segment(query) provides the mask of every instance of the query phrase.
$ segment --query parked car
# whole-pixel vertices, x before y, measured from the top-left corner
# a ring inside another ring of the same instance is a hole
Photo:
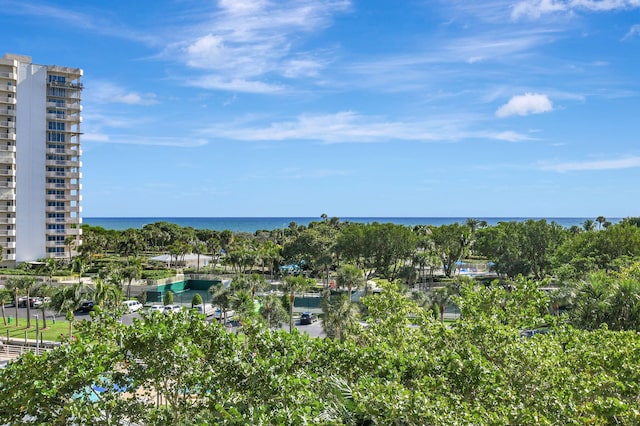
[[[123,301],[122,304],[123,307],[126,312],[131,313],[135,312],[143,308],[143,306],[139,301],[135,300],[126,300],[128,301]]]
[[[165,305],[164,307],[164,311],[163,311],[165,315],[168,315],[181,310],[182,308],[182,306],[178,305]]]
[[[94,308],[94,301],[88,300],[87,301],[83,301],[79,309],[82,312],[89,312],[93,310]]]
[[[218,309],[215,310],[213,315],[216,320],[223,321],[225,318],[225,312],[218,308]],[[235,311],[233,310],[227,310],[226,313],[226,320],[228,321],[235,316]]]
[[[26,296],[20,296],[19,298],[18,296],[18,300],[17,304],[19,308],[21,307],[26,308],[27,306],[27,302],[28,300]],[[15,303],[14,304],[15,306]]]
[[[215,314],[216,310],[216,309],[213,305],[206,303],[205,304],[201,304],[195,305],[193,309],[198,313],[202,314],[206,316],[211,316]]]
[[[300,324],[303,325],[308,325],[318,321],[317,315],[311,312],[303,312],[300,317]]]
[[[43,302],[42,298],[38,297],[30,297],[29,300],[29,306],[32,308],[38,308],[42,306]]]
[[[161,313],[165,311],[164,310],[165,306],[160,304],[155,304],[151,306],[146,310],[150,313],[157,312]]]

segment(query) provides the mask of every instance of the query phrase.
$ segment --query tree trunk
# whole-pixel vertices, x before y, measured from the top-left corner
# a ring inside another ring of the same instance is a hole
[[[7,319],[6,319],[4,303],[2,303],[2,308],[1,306],[2,312],[2,314],[4,326],[7,326]]]
[[[15,322],[16,328],[19,324],[18,315],[18,308],[19,300],[18,291],[19,290],[15,289],[14,294],[15,312]]]
[[[42,313],[43,321],[43,329],[45,329],[47,328],[46,317],[46,310],[44,302],[43,303]]]
[[[292,292],[291,292],[289,297],[290,299],[290,304],[289,308],[290,312],[290,323],[289,332],[292,333],[293,325],[293,307],[295,298],[295,294]]]
[[[26,294],[26,298],[27,318],[27,328],[30,328],[31,326],[31,311],[30,294],[29,290],[27,290]]]

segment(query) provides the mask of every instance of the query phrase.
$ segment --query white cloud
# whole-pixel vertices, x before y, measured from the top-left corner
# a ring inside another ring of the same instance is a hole
[[[268,77],[270,82],[277,78],[297,78],[303,76],[315,76],[328,63],[330,52],[303,52],[299,49],[304,42],[305,34],[313,34],[330,25],[333,15],[347,10],[351,3],[347,0],[313,0],[281,1],[219,0],[217,11],[208,22],[196,29],[196,36],[171,44],[165,51],[165,56],[181,58],[188,67],[203,70],[208,74],[194,81],[200,87],[221,90],[238,90],[237,86],[251,92],[272,93],[274,87],[283,85],[264,82]]]
[[[516,142],[529,141],[535,139],[525,135],[512,131],[503,131],[505,132],[500,132],[492,136],[494,139],[501,140],[509,142]]]
[[[271,84],[255,80],[254,81],[236,78],[228,79],[226,77],[214,75],[209,75],[188,81],[187,85],[200,88],[207,89],[222,90],[236,92],[250,93],[273,94],[282,92],[286,89],[284,86],[276,84]]]
[[[467,127],[476,119],[466,116],[433,118],[423,121],[391,121],[378,116],[368,116],[349,111],[344,111],[333,114],[305,114],[298,116],[295,120],[275,122],[261,126],[251,126],[249,121],[243,120],[234,124],[227,124],[211,127],[202,131],[210,137],[218,139],[224,138],[247,141],[309,140],[330,143],[363,143],[401,141],[434,142],[448,142],[471,139],[495,140],[513,142],[533,140],[531,137],[511,131],[495,132],[483,130],[468,130]]]
[[[189,148],[202,146],[208,143],[206,139],[167,137],[150,136],[126,135],[114,135],[110,136],[104,135],[96,135],[88,141],[112,144],[138,145],[153,146],[165,146]],[[87,137],[83,137],[83,141],[87,141]]]
[[[637,25],[633,25],[625,36],[624,38],[625,40],[629,38],[635,37],[640,35],[640,24],[635,24]]]
[[[214,128],[207,130],[218,136],[241,140],[288,140],[295,139],[324,141],[328,143],[349,142],[375,142],[391,140],[433,140],[434,136],[427,131],[412,124],[397,122],[385,121],[379,118],[363,116],[350,111],[333,114],[319,115],[303,114],[294,121],[275,122],[265,127],[259,128],[250,128],[245,125],[235,129],[225,128]]]
[[[102,13],[93,15],[77,11],[78,8],[70,8],[65,5],[58,7],[45,4],[47,2],[33,2],[26,0],[20,2],[1,0],[0,5],[3,14],[22,16],[27,16],[46,19],[49,23],[52,19],[58,22],[86,30],[90,30],[93,34],[100,34],[152,44],[154,44],[157,40],[149,35],[140,33],[138,31],[123,27],[119,20],[109,20],[104,18],[105,14]]]
[[[128,91],[114,83],[105,81],[91,81],[88,86],[92,89],[87,91],[87,96],[85,100],[87,100],[102,104],[106,104],[117,103],[133,105],[150,105],[157,104],[156,95],[152,93],[146,93],[142,94],[134,91]]]
[[[579,171],[608,170],[613,170],[635,168],[640,168],[640,157],[627,157],[621,159],[575,162],[570,162],[551,164],[544,163],[540,164],[540,168],[544,170],[549,170],[558,172]]]
[[[544,15],[561,12],[570,13],[582,10],[596,12],[604,12],[620,10],[627,10],[640,7],[640,0],[523,0],[514,5],[511,14],[512,19],[517,20],[524,17],[532,19],[537,19]]]
[[[543,113],[553,111],[553,106],[551,101],[546,95],[531,93],[525,93],[525,94],[512,97],[509,102],[503,105],[496,111],[495,115],[500,118],[516,115],[524,116],[526,115]]]

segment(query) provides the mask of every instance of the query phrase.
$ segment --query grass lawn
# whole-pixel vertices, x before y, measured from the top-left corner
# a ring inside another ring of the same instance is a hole
[[[15,326],[15,320],[14,318],[11,325],[4,326],[0,318],[0,336],[6,338],[8,333],[9,338],[19,340],[25,338],[25,330],[27,334],[26,338],[36,340],[36,335],[35,320],[32,320],[32,326],[29,328],[26,327],[26,319],[20,318],[19,326]],[[61,335],[67,336],[69,332],[69,322],[65,320],[57,320],[54,324],[52,320],[47,320],[47,328],[42,330],[42,320],[39,320],[39,331],[41,334],[43,340],[59,342],[61,341]]]

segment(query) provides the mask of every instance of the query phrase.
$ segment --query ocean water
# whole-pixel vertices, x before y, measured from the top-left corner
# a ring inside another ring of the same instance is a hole
[[[258,230],[270,230],[286,228],[292,222],[301,225],[307,225],[313,221],[321,221],[321,217],[213,217],[209,218],[201,217],[84,217],[82,223],[94,226],[99,226],[106,229],[123,230],[131,228],[140,229],[145,225],[163,221],[173,223],[183,227],[191,227],[195,229],[208,229],[220,231],[227,230],[235,232],[246,232],[253,233]],[[454,217],[347,217],[340,218],[340,222],[377,223],[393,223],[412,227],[416,225],[430,225],[437,226],[455,223],[465,223],[468,218]],[[588,219],[594,220],[595,218],[556,218],[496,217],[476,218],[485,221],[490,225],[495,225],[500,222],[509,221],[524,221],[528,219],[546,219],[548,223],[553,221],[566,228],[576,225],[580,226]],[[611,223],[617,223],[621,218],[607,218]]]

